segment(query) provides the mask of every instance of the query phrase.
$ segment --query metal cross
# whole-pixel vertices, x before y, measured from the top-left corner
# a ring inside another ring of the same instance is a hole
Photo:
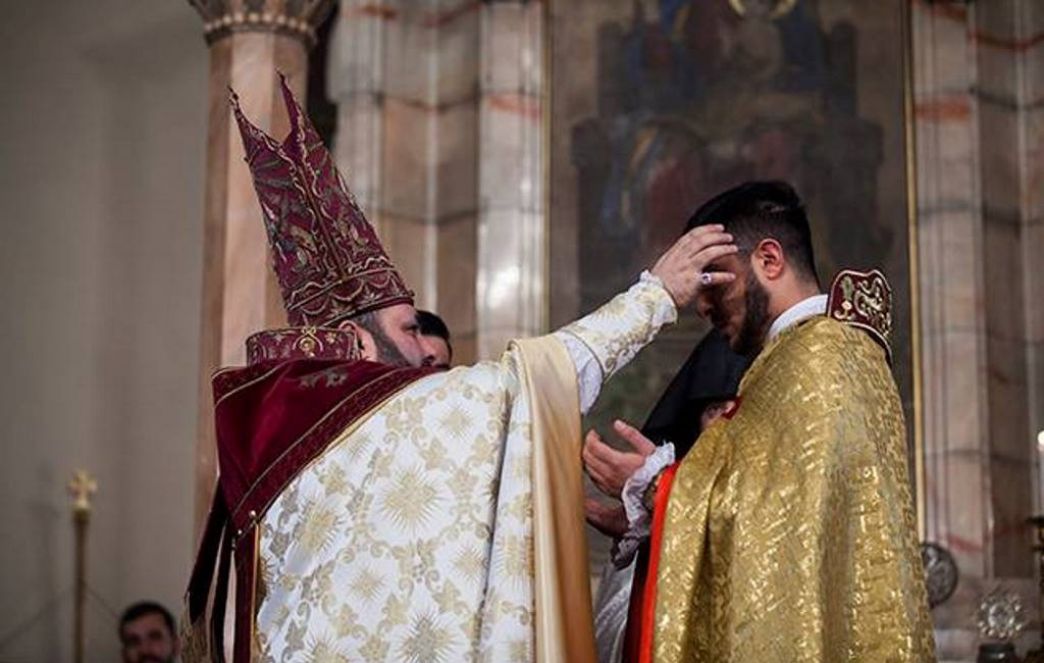
[[[97,490],[97,483],[93,477],[85,470],[77,470],[68,485],[69,492],[73,497],[73,508],[75,512],[90,512],[90,498]]]

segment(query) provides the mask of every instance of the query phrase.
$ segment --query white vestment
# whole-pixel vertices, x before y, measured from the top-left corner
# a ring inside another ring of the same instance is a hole
[[[534,532],[534,487],[550,479],[534,474],[535,463],[533,396],[542,388],[524,341],[511,346],[500,359],[425,377],[403,389],[351,426],[289,484],[262,517],[259,538],[259,585],[255,644],[260,660],[286,662],[333,660],[391,660],[437,662],[543,660],[556,643],[539,643],[534,630],[550,616],[540,614],[534,555],[540,556],[540,534]],[[553,334],[573,378],[573,401],[549,404],[554,414],[574,422],[577,437],[565,451],[579,457],[579,413],[593,402],[601,383],[629,361],[676,313],[671,297],[655,278],[646,277],[597,311]],[[590,622],[590,597],[586,596],[587,613],[563,616]],[[578,462],[567,481],[580,481]]]

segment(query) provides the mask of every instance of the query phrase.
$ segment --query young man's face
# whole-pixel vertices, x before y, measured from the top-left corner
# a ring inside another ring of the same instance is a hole
[[[749,257],[742,254],[724,256],[705,267],[706,272],[720,271],[734,273],[737,277],[730,283],[703,288],[698,292],[696,300],[697,311],[725,336],[731,349],[740,354],[751,356],[759,351],[768,328],[768,294],[758,279],[751,264]]]
[[[425,359],[433,366],[439,368],[446,368],[450,367],[451,355],[449,344],[442,337],[434,335],[420,335],[420,343],[425,355]]]
[[[125,624],[121,627],[122,658],[125,663],[171,663],[178,652],[178,644],[175,636],[169,629],[163,616],[158,613],[149,613]]]

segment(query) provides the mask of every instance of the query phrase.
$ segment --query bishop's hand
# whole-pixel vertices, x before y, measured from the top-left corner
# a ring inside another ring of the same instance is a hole
[[[656,445],[640,433],[637,429],[623,421],[617,420],[613,426],[616,433],[627,442],[633,451],[619,451],[604,442],[600,435],[594,430],[589,431],[586,436],[582,454],[586,470],[593,482],[602,492],[611,497],[619,498],[625,483],[645,463],[645,458],[655,451]]]
[[[733,235],[724,232],[724,225],[703,225],[695,228],[684,235],[659,258],[650,273],[659,278],[679,309],[684,308],[691,304],[700,288],[728,283],[735,279],[735,275],[728,272],[703,271],[712,263],[719,258],[738,252],[738,247],[733,243]]]

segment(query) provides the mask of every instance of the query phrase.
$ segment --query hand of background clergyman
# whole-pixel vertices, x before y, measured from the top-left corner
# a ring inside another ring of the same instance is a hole
[[[684,235],[659,258],[650,273],[659,278],[679,309],[686,307],[694,301],[699,288],[729,283],[735,279],[735,275],[729,272],[703,272],[707,265],[720,258],[737,252],[739,248],[733,243],[733,235],[724,232],[724,225],[704,225],[695,228]]]
[[[622,504],[617,503],[611,504],[603,503],[597,499],[588,497],[585,501],[585,513],[587,522],[604,535],[617,539],[621,538],[627,531],[629,526],[625,510]]]
[[[608,496],[619,498],[625,483],[645,462],[645,458],[655,450],[655,445],[632,426],[618,419],[614,424],[614,429],[618,435],[628,442],[634,452],[618,451],[604,442],[599,434],[594,430],[588,431],[583,450],[583,460],[588,474],[597,487]]]

